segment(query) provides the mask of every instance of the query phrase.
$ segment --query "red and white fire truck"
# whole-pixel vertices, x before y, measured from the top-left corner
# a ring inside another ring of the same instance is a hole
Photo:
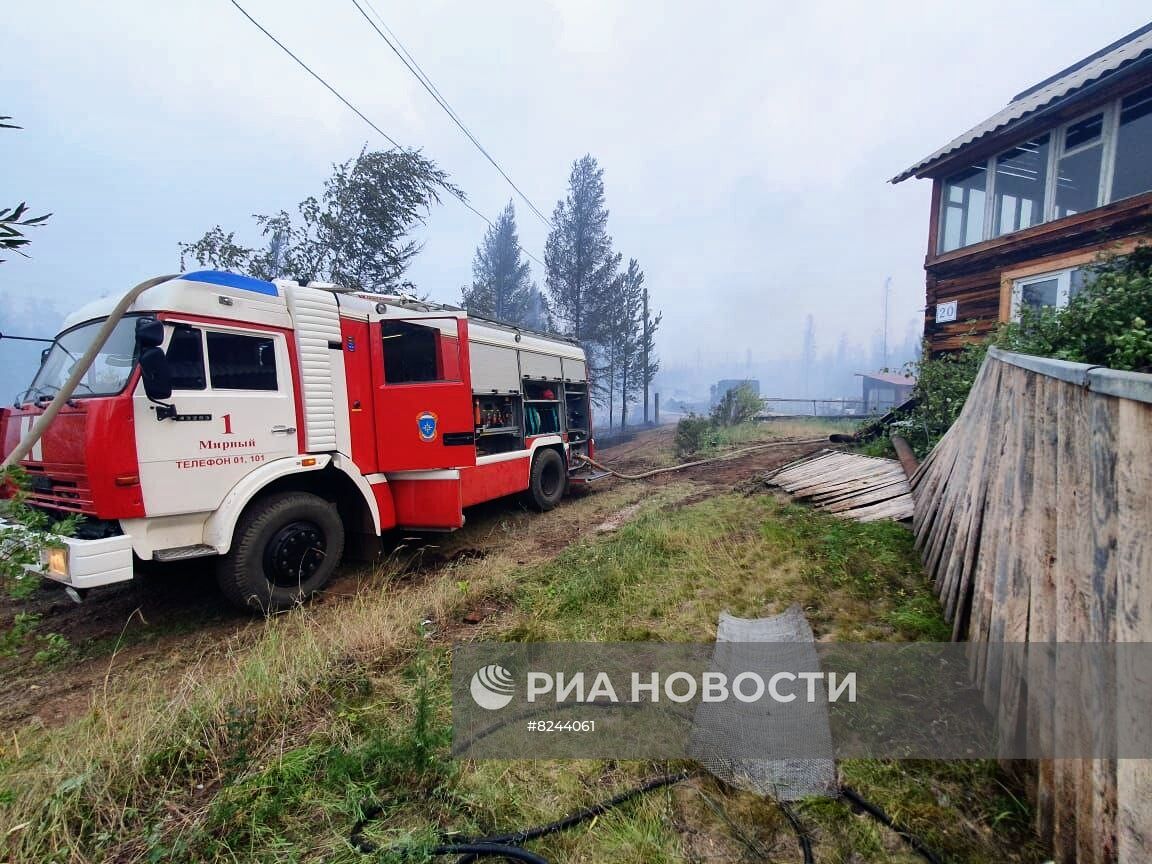
[[[30,479],[29,504],[48,511],[83,515],[77,535],[43,551],[45,574],[75,591],[132,579],[134,560],[165,562],[214,555],[223,594],[239,605],[265,612],[284,607],[321,589],[345,554],[379,547],[379,535],[393,528],[444,531],[460,528],[468,506],[520,492],[540,511],[555,507],[571,482],[587,482],[579,456],[594,456],[586,358],[578,343],[468,316],[463,310],[398,296],[346,291],[330,284],[266,281],[224,272],[202,271],[171,277],[142,291],[111,330],[89,368],[25,458],[19,461]],[[0,415],[0,446],[9,455],[64,386],[118,304],[114,298],[94,302],[69,317],[27,392]]]

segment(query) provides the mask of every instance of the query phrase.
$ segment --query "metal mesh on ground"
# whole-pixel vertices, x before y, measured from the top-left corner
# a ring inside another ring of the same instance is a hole
[[[826,701],[796,701],[779,706],[762,700],[747,704],[731,698],[720,703],[699,703],[689,750],[705,769],[730,785],[782,801],[791,801],[814,796],[837,796],[837,773]],[[781,615],[759,619],[739,619],[726,614],[720,616],[711,671],[725,674],[730,682],[743,670],[756,669],[763,663],[764,653],[757,650],[757,643],[775,643],[770,656],[785,669],[793,673],[821,671],[812,632],[799,606],[793,606]],[[734,759],[717,757],[718,752],[746,752],[749,741],[765,753],[806,752],[828,753],[827,758],[781,759]],[[790,647],[781,651],[779,643],[787,643]]]

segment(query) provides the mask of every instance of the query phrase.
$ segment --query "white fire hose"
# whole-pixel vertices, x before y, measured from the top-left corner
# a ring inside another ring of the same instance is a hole
[[[796,438],[783,439],[746,447],[714,457],[646,471],[636,474],[628,474],[617,471],[609,466],[578,453],[573,454],[572,458],[582,463],[590,465],[623,480],[640,480],[660,474],[677,471],[706,464],[734,459],[748,453],[776,447],[828,444],[830,440],[826,437],[800,439]]]
[[[161,283],[177,278],[179,274],[171,274],[152,278],[140,283],[124,295],[109,315],[85,352],[73,367],[68,379],[33,425],[28,434],[4,460],[0,468],[6,468],[21,461],[32,449],[64,405],[68,402],[82,378],[86,374],[115,327],[143,292]]]

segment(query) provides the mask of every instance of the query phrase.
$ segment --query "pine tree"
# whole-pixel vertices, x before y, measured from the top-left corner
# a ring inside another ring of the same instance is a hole
[[[537,297],[539,293],[531,278],[529,264],[521,258],[513,206],[510,201],[495,223],[487,230],[481,244],[477,247],[473,264],[473,285],[463,290],[463,305],[472,314],[488,317],[507,323],[516,324],[538,329],[542,314]]]
[[[553,213],[553,227],[545,246],[546,280],[553,322],[563,334],[575,339],[584,346],[590,361],[599,356],[605,338],[606,310],[611,300],[614,280],[622,257],[612,250],[612,241],[607,231],[608,212],[605,206],[603,171],[593,157],[586,155],[573,164],[566,199],[558,202]]]
[[[636,401],[643,382],[643,365],[645,328],[644,309],[646,292],[643,286],[645,276],[635,259],[630,259],[627,269],[619,278],[619,292],[614,305],[618,311],[615,316],[618,328],[618,348],[617,353],[620,373],[619,388],[621,403],[621,429],[627,426],[628,404]]]
[[[609,293],[610,300],[605,304],[601,326],[601,352],[602,364],[600,379],[601,389],[607,397],[608,419],[608,429],[614,428],[617,385],[620,379],[620,371],[627,348],[626,344],[628,328],[626,304],[624,300],[625,280],[626,273],[617,273],[613,279]]]

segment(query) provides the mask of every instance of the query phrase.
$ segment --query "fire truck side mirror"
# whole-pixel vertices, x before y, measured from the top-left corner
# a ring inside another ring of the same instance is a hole
[[[172,392],[170,373],[165,353],[160,347],[164,338],[164,324],[155,318],[140,318],[136,320],[135,339],[138,348],[142,382],[147,396],[150,400],[157,401],[169,398]]]
[[[158,347],[163,343],[164,335],[164,326],[162,322],[154,318],[143,317],[136,320],[135,339],[138,346],[142,349],[152,347]]]
[[[145,393],[150,400],[158,401],[170,398],[172,394],[172,389],[169,369],[166,357],[162,349],[155,346],[141,348],[139,360],[141,371],[141,376]]]

